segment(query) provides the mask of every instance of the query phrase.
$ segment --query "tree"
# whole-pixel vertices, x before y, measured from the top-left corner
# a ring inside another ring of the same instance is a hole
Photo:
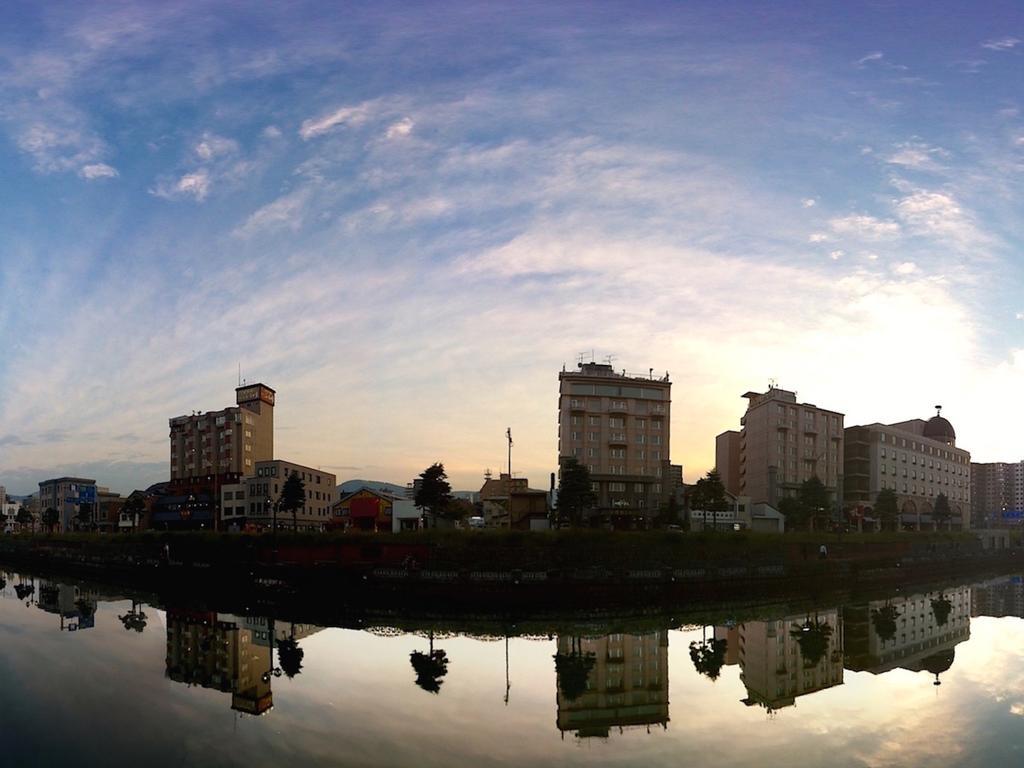
[[[793,530],[801,528],[806,524],[807,517],[805,508],[796,497],[783,497],[777,504],[778,511],[785,517],[785,530]]]
[[[712,513],[712,530],[716,530],[718,513],[728,510],[729,504],[724,486],[716,469],[711,469],[704,478],[699,479],[690,492],[690,509],[704,512],[704,523],[706,528],[708,511]]]
[[[941,627],[946,625],[948,620],[949,615],[952,609],[952,604],[944,594],[940,594],[941,597],[931,600],[931,608],[936,621],[937,626]]]
[[[282,512],[291,512],[293,519],[293,531],[297,531],[297,510],[304,508],[306,501],[306,492],[304,483],[296,471],[292,471],[282,487],[279,503],[279,507]]]
[[[433,649],[433,633],[432,629],[429,633],[429,652],[425,654],[419,651],[415,651],[410,654],[410,661],[416,674],[416,684],[424,690],[435,694],[439,693],[443,681],[440,679],[447,674],[448,658],[444,649]]]
[[[820,479],[815,475],[802,482],[797,497],[803,509],[804,518],[809,521],[812,530],[815,526],[816,520],[820,523],[830,519],[831,497],[828,491]]]
[[[883,642],[887,642],[895,638],[897,630],[897,620],[900,616],[898,609],[887,602],[883,607],[871,610],[871,620],[877,634]]]
[[[816,613],[813,620],[808,616],[803,624],[792,628],[790,634],[796,640],[801,652],[804,667],[809,669],[817,666],[827,653],[830,639],[833,633],[833,627],[825,621],[820,621]]]
[[[89,502],[84,502],[79,504],[79,508],[75,518],[79,525],[83,527],[87,526],[92,522],[93,508],[93,504]]]
[[[558,653],[554,657],[558,687],[568,701],[575,701],[586,691],[588,678],[596,662],[596,655],[592,652],[583,652],[580,638],[573,636],[570,640],[570,653]]]
[[[298,642],[292,635],[278,642],[278,657],[280,666],[282,670],[287,677],[292,678],[301,673],[304,650],[299,646]]]
[[[654,521],[656,526],[661,527],[665,527],[673,525],[678,525],[680,522],[678,504],[676,497],[674,495],[669,497],[668,501],[660,506],[658,514]]]
[[[48,530],[52,533],[54,528],[60,523],[60,513],[55,509],[49,506],[42,514],[42,523],[47,526]]]
[[[560,479],[557,495],[557,510],[560,523],[567,523],[574,527],[581,526],[590,510],[597,504],[597,498],[592,487],[592,483],[589,470],[574,458],[570,457],[565,460],[561,466]]]
[[[445,513],[452,500],[451,491],[443,463],[437,462],[424,470],[419,477],[420,482],[415,494],[414,502],[417,507],[424,510],[426,514],[435,519]]]
[[[698,673],[707,676],[713,683],[720,675],[721,669],[725,662],[725,656],[728,645],[727,638],[706,638],[706,625],[702,629],[702,641],[692,641],[689,646],[690,657],[695,669]]]
[[[128,498],[121,511],[128,516],[131,521],[131,527],[133,533],[136,530],[139,519],[145,512],[145,502],[141,495],[137,492]]]
[[[15,519],[17,523],[23,527],[32,524],[34,529],[34,519],[32,513],[23,504],[18,511]]]
[[[895,524],[898,517],[898,501],[895,490],[887,488],[880,490],[876,498],[874,510],[876,519],[880,520],[883,528],[887,527],[891,527],[895,528]]]
[[[948,527],[948,522],[952,516],[952,511],[947,497],[944,493],[940,493],[936,498],[932,516],[937,531],[941,523],[946,522]]]
[[[118,617],[122,623],[126,631],[131,630],[139,633],[143,632],[147,624],[147,617],[141,608],[141,604],[134,600],[132,600],[131,610],[126,614]]]

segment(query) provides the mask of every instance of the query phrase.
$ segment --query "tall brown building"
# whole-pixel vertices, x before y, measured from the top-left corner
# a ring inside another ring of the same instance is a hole
[[[643,527],[675,490],[673,478],[678,474],[670,466],[670,422],[671,384],[668,377],[655,378],[652,371],[646,376],[616,372],[610,364],[580,363],[577,370],[559,372],[559,464],[572,457],[589,469],[597,498],[597,514],[601,522],[619,527]]]
[[[262,383],[236,388],[236,405],[222,410],[170,418],[170,476],[172,481],[204,476],[215,476],[227,474],[253,475],[256,462],[274,459],[274,425],[273,418],[275,391]]]
[[[755,503],[763,501],[775,506],[781,498],[794,495],[804,481],[817,476],[836,500],[838,508],[841,504],[844,430],[842,413],[821,408],[809,403],[798,403],[795,392],[772,387],[766,393],[748,392],[742,396],[748,400],[747,412],[741,419],[741,431],[725,431],[716,438],[716,457],[718,469],[727,491],[735,496],[747,496]]]

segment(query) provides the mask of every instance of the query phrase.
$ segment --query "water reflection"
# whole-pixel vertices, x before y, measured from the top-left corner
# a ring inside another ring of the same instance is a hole
[[[139,696],[153,717],[178,717],[201,733],[219,733],[219,711],[234,728],[245,722],[264,749],[289,759],[266,742],[286,733],[298,763],[345,762],[324,752],[333,732],[389,743],[391,752],[359,764],[412,765],[415,759],[395,757],[402,737],[376,728],[371,712],[382,712],[418,734],[408,741],[442,739],[450,765],[473,761],[485,740],[545,744],[545,738],[608,751],[606,764],[673,765],[667,745],[699,757],[717,729],[719,744],[753,758],[743,739],[763,722],[778,723],[781,730],[759,732],[772,750],[799,749],[803,743],[788,738],[842,739],[832,720],[852,731],[868,725],[854,714],[869,708],[899,722],[959,712],[967,706],[1000,706],[993,688],[976,684],[993,636],[1008,645],[1018,624],[983,617],[1024,617],[1024,578],[1008,577],[977,584],[848,599],[828,605],[794,603],[785,608],[718,609],[711,621],[662,621],[656,618],[543,619],[520,628],[508,621],[480,618],[402,622],[367,630],[368,621],[353,618],[347,629],[327,629],[311,624],[112,595],[87,584],[7,574],[0,589],[0,628],[9,642],[8,662],[16,671],[8,697],[44,697],[53,684],[29,684],[43,669],[16,667],[30,643],[40,648],[37,657],[102,669],[70,678],[90,697],[113,683],[127,700]],[[531,752],[534,764],[586,763],[558,752],[547,762]],[[1024,715],[1024,702],[1013,692],[1004,709]],[[895,764],[883,759],[850,759],[846,764]],[[474,735],[455,722],[483,730],[473,747]],[[71,640],[57,632],[90,631]],[[981,636],[971,642],[973,616]],[[496,736],[504,723],[515,736]],[[219,752],[209,763],[231,763]],[[516,764],[515,755],[493,763]],[[958,764],[938,758],[933,765]]]
[[[572,732],[579,737],[607,737],[611,729],[623,730],[628,727],[667,726],[669,720],[668,631],[662,630],[643,634],[614,633],[596,637],[559,636],[557,642],[558,652],[555,656],[557,687],[557,727],[563,733]]]

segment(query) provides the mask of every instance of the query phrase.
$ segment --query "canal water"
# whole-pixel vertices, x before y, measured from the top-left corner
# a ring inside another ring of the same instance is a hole
[[[382,625],[354,630],[135,601],[86,586],[8,573],[0,594],[0,764],[102,766],[270,765],[417,766],[1012,766],[1024,764],[1024,581],[1016,576],[928,591],[804,609],[750,609],[703,626],[651,620],[552,621],[530,624],[529,634],[475,617],[471,631],[451,623],[413,631]]]

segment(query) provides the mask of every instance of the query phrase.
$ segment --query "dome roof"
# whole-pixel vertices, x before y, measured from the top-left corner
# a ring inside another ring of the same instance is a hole
[[[951,443],[955,442],[956,436],[955,430],[948,420],[938,415],[936,415],[926,422],[923,432],[924,437]]]

